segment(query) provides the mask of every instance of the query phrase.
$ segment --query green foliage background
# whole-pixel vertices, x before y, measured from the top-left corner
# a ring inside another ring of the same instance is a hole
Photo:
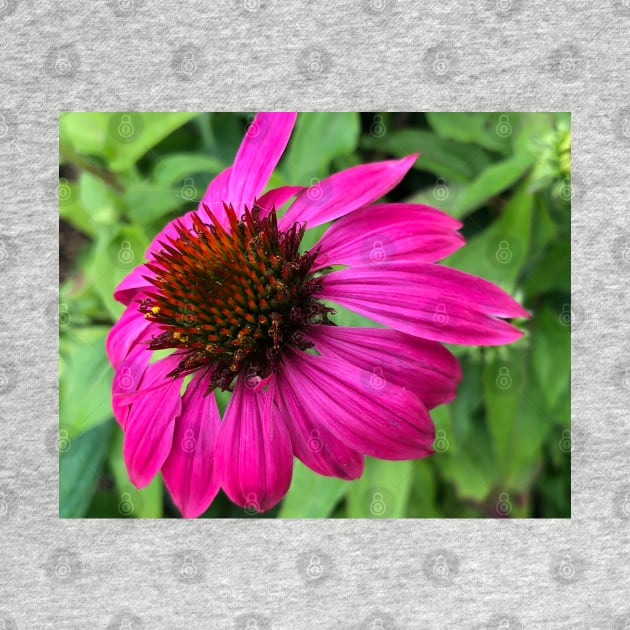
[[[311,185],[329,174],[353,165],[419,151],[423,153],[403,183],[386,198],[433,205],[463,220],[467,245],[445,263],[494,281],[519,299],[534,315],[524,326],[527,334],[515,344],[499,348],[454,348],[465,373],[456,400],[431,412],[437,428],[436,455],[419,461],[387,462],[368,459],[363,477],[353,482],[318,476],[296,461],[292,487],[282,504],[262,517],[570,517],[570,325],[577,316],[570,304],[570,115],[563,113],[509,113],[300,113],[291,142],[268,187],[291,184]],[[59,189],[61,278],[59,315],[60,349],[59,512],[62,517],[156,517],[179,516],[159,477],[141,492],[130,485],[122,458],[122,434],[111,413],[110,390],[113,374],[104,352],[104,337],[123,309],[111,296],[116,285],[142,258],[151,239],[167,221],[196,206],[210,180],[232,160],[253,114],[239,113],[84,113],[60,114],[60,174]],[[252,517],[220,494],[205,517]],[[366,326],[367,320],[338,308],[337,323]],[[313,245],[325,227],[307,232],[305,248]]]

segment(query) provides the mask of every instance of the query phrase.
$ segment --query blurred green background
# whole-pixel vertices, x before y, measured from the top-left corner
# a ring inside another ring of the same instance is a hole
[[[570,115],[566,113],[308,113],[300,114],[290,144],[268,187],[291,184],[311,185],[329,174],[359,163],[422,152],[412,171],[386,199],[429,204],[463,220],[467,244],[445,263],[496,282],[518,299],[533,313],[523,338],[511,346],[496,348],[453,348],[465,373],[454,402],[431,411],[437,428],[436,455],[419,461],[389,462],[367,459],[363,478],[352,482],[318,476],[296,461],[292,486],[283,502],[261,517],[570,517],[570,326],[574,314],[570,301]],[[124,308],[113,299],[114,286],[142,260],[148,243],[167,221],[197,206],[209,181],[232,161],[253,113],[98,113],[60,113],[59,126],[60,174],[58,193],[60,218],[60,341],[59,512],[61,517],[179,517],[159,477],[141,492],[130,485],[122,458],[122,434],[111,413],[110,390],[113,373],[104,352],[104,337]],[[259,517],[235,506],[221,492],[205,517]],[[338,307],[337,324],[366,325],[370,322]],[[313,245],[325,227],[306,233],[305,249]],[[220,407],[226,406],[226,394],[220,395]]]

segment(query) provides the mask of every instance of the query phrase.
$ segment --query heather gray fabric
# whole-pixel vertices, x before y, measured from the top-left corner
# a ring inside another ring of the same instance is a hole
[[[628,29],[630,25],[630,2],[478,0],[468,3],[373,0],[317,3],[249,0],[184,3],[128,0],[95,3],[1,0],[0,181],[2,185],[0,359],[0,535],[0,629],[248,628],[603,629],[629,628],[630,481],[628,477],[630,370],[627,311],[630,234],[627,217],[630,133]],[[292,110],[572,110],[574,143],[573,276],[574,314],[573,349],[573,517],[571,521],[208,521],[60,521],[57,517],[57,265],[57,115],[59,110]]]

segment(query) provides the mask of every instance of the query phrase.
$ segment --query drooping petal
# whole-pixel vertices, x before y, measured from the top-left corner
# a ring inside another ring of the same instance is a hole
[[[114,416],[124,431],[129,410],[134,398],[130,396],[139,390],[149,363],[152,353],[145,344],[136,343],[130,350],[123,360],[119,362],[115,370],[112,386],[112,408]]]
[[[137,308],[136,304],[130,304],[119,319],[108,333],[106,341],[106,353],[111,364],[115,370],[127,356],[132,347],[136,342],[147,330],[152,325]]]
[[[244,204],[250,206],[254,199],[259,197],[281,157],[287,144],[293,128],[297,114],[293,112],[268,113],[262,112],[257,114],[247,131],[235,158],[229,184],[228,201],[233,204],[238,214],[243,210]]]
[[[395,263],[352,267],[324,275],[321,297],[338,303],[378,322],[409,334],[440,342],[471,345],[495,345],[509,343],[521,337],[524,333],[499,317],[529,317],[528,312],[500,288],[485,280],[457,270],[433,264],[419,262]]]
[[[304,187],[300,186],[282,186],[269,191],[260,197],[258,204],[263,210],[261,217],[267,216],[274,207],[277,210],[281,208],[287,201],[304,190]]]
[[[401,333],[392,329],[378,328],[360,328],[336,326],[313,326],[307,333],[307,338],[313,341],[318,351],[325,356],[332,356],[359,366],[371,374],[371,380],[378,384],[382,379],[410,390],[417,394],[428,409],[452,400],[455,396],[457,385],[461,378],[461,368],[456,358],[440,344]]]
[[[267,399],[271,392],[255,391],[249,387],[245,378],[238,378],[222,422],[216,447],[215,465],[225,492],[233,502],[243,507],[252,508],[259,512],[267,511],[281,500],[289,488],[292,474],[293,458],[290,436],[274,405]]]
[[[181,398],[179,394],[183,382],[179,379],[167,378],[166,374],[175,368],[179,362],[178,358],[171,355],[148,366],[141,383],[141,389],[130,398],[132,402],[126,422],[123,446],[123,455],[130,479],[136,487],[143,487],[147,485],[163,465],[171,449],[175,421],[181,410]]]
[[[194,518],[205,512],[217,494],[220,486],[219,478],[214,469],[214,457],[216,441],[221,421],[214,393],[205,396],[207,382],[197,375],[189,384],[182,398],[182,408],[174,429],[172,448],[162,468],[164,481],[175,503],[185,518]]]
[[[326,418],[321,416],[317,411],[305,405],[302,399],[300,391],[296,391],[290,381],[279,374],[278,379],[279,405],[291,438],[294,454],[306,465],[314,471],[322,475],[338,477],[344,479],[355,479],[361,476],[363,469],[363,456],[350,448],[337,438],[331,434],[327,427]]]
[[[371,456],[391,460],[413,459],[431,454],[434,437],[433,423],[425,407],[417,396],[412,392],[381,379],[377,383],[370,372],[348,362],[325,356],[316,356],[300,351],[289,351],[283,366],[283,373],[295,392],[299,392],[303,406],[313,414],[323,418],[330,432],[352,449]]]
[[[312,270],[319,269],[329,265],[356,265],[397,261],[411,259],[415,261],[432,262],[442,259],[460,248],[464,243],[464,238],[455,230],[462,225],[456,220],[435,209],[425,206],[413,204],[376,204],[353,212],[336,221],[326,232],[316,246],[319,251]]]
[[[373,202],[392,189],[399,183],[415,162],[419,154],[414,154],[398,160],[391,160],[356,166],[337,173],[306,189],[289,208],[287,212],[279,221],[279,228],[287,230],[294,222],[306,222],[308,229],[332,220]]]

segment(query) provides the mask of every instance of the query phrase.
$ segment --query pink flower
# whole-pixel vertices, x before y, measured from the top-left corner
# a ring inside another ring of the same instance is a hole
[[[420,458],[433,453],[434,429],[428,410],[453,399],[461,373],[457,360],[440,342],[471,345],[508,344],[522,334],[504,319],[529,316],[509,295],[485,280],[434,263],[463,246],[459,222],[433,208],[414,204],[373,204],[402,180],[418,155],[349,168],[307,188],[286,186],[261,194],[287,145],[297,115],[290,113],[260,113],[244,138],[233,165],[212,180],[198,209],[168,224],[149,246],[147,260],[121,282],[114,296],[128,307],[109,335],[106,348],[114,370],[113,411],[124,432],[124,457],[131,481],[138,487],[146,486],[161,469],[167,487],[184,517],[195,517],[205,511],[221,487],[236,504],[265,512],[280,501],[290,486],[294,455],[317,473],[351,480],[361,476],[364,455],[391,460]],[[332,311],[325,301],[348,307],[388,328],[351,328],[334,325]],[[304,230],[335,221],[311,252],[299,251]],[[217,388],[234,390],[222,420],[213,391]],[[295,197],[287,212],[278,219],[275,210]],[[169,350],[167,356],[151,361],[155,350]]]

